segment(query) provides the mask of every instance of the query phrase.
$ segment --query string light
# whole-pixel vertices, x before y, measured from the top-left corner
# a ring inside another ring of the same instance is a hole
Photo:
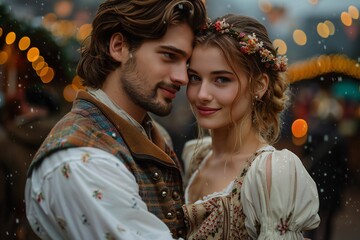
[[[338,54],[334,54],[332,55],[323,55],[302,61],[297,62],[292,64],[288,67],[287,76],[288,82],[292,83],[306,79],[312,79],[318,76],[333,72],[342,73],[356,79],[360,79],[360,67],[358,61],[350,59],[347,56]]]
[[[29,48],[31,44],[31,39],[27,36],[23,36],[18,42],[18,48],[21,52],[27,50],[26,57],[28,61],[32,63],[32,67],[36,72],[40,79],[43,83],[48,83],[52,81],[55,75],[55,72],[53,68],[49,67],[44,58],[40,55],[40,51],[37,47],[33,47]],[[8,46],[12,45],[16,43],[17,35],[15,32],[11,31],[12,32],[8,32],[5,38],[5,41]],[[0,65],[6,64],[13,53],[5,51],[0,51]],[[4,29],[0,28],[0,37],[3,33],[3,30]]]

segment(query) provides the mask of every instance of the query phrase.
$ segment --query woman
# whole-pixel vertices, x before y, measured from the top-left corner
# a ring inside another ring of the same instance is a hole
[[[303,239],[302,230],[317,228],[320,219],[317,213],[319,205],[316,185],[296,155],[288,150],[277,150],[272,146],[279,137],[281,123],[280,114],[285,109],[287,100],[287,83],[280,73],[286,70],[287,59],[277,55],[264,26],[254,19],[245,16],[227,15],[208,25],[196,40],[188,71],[189,77],[187,96],[200,128],[209,130],[210,136],[187,142],[184,148],[183,157],[190,177],[185,195],[187,204],[183,207],[188,227],[188,239]]]

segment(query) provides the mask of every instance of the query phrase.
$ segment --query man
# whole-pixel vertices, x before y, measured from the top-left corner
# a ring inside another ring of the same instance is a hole
[[[93,29],[90,43],[83,48],[77,71],[88,91],[79,92],[72,109],[53,129],[37,153],[29,170],[25,193],[27,217],[36,233],[43,239],[171,239],[185,236],[182,211],[183,195],[180,165],[174,153],[165,141],[160,129],[147,114],[148,111],[158,115],[167,115],[171,109],[171,103],[179,89],[188,82],[186,64],[192,52],[194,33],[204,25],[206,19],[204,6],[201,0],[108,0],[100,5],[92,25]]]

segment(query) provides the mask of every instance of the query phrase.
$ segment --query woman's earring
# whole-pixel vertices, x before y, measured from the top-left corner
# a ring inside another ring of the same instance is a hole
[[[254,98],[252,105],[253,103],[252,118],[253,123],[256,123],[255,111],[255,107],[259,100],[259,96],[257,95],[255,95]]]
[[[254,98],[256,99],[254,99],[252,104],[254,105],[252,106],[256,105],[257,101],[259,100],[259,96],[257,95],[256,94]]]

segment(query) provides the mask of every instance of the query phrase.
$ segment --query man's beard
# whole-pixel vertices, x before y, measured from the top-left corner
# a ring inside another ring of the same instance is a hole
[[[134,103],[147,111],[160,116],[167,116],[171,112],[172,106],[172,101],[169,99],[165,99],[166,103],[162,103],[156,100],[158,87],[165,84],[161,82],[152,87],[154,89],[146,89],[146,85],[148,80],[146,76],[138,70],[138,68],[135,56],[132,56],[124,65],[121,74],[120,79],[125,92],[128,96]]]

